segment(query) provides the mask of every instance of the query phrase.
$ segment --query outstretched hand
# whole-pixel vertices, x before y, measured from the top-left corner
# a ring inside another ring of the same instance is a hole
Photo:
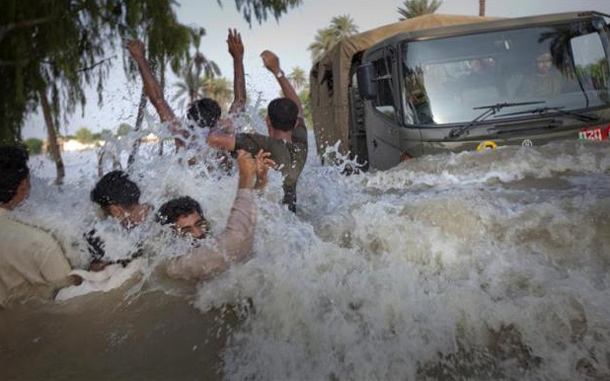
[[[271,153],[260,150],[256,156],[256,161],[257,171],[256,169],[257,177],[257,181],[255,187],[257,189],[261,189],[265,187],[268,181],[268,177],[267,176],[269,168],[276,168],[277,164],[271,159],[270,160]]]
[[[279,59],[276,54],[268,50],[264,50],[260,55],[266,68],[270,71],[275,75],[276,75],[281,71],[280,66]]]
[[[244,55],[244,47],[242,42],[240,33],[238,33],[236,29],[229,29],[229,32],[227,41],[229,53],[233,56],[234,59],[238,60],[242,60]]]
[[[144,43],[140,40],[131,40],[127,45],[127,48],[133,58],[137,60],[140,59],[144,59],[145,57],[145,47]]]

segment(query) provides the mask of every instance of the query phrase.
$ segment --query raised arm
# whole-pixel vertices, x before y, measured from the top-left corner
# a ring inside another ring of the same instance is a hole
[[[241,36],[234,28],[233,30],[229,29],[229,33],[227,41],[229,52],[233,58],[234,72],[234,100],[229,109],[229,113],[241,112],[245,111],[246,96],[245,73],[243,64],[244,48],[241,38]]]
[[[161,87],[153,75],[151,67],[145,57],[145,48],[143,42],[139,40],[135,40],[129,43],[127,47],[132,57],[137,63],[142,79],[145,93],[155,108],[160,118],[161,122],[168,122],[170,130],[175,134],[187,138],[189,133],[179,128],[179,123],[172,109],[164,98]],[[180,139],[176,138],[176,144],[178,148],[184,146],[184,142]]]
[[[239,262],[247,258],[251,251],[254,235],[257,211],[254,195],[253,186],[257,165],[251,155],[243,151],[239,151],[238,159],[239,171],[239,182],[237,194],[225,230],[218,239],[218,249],[202,248],[196,249],[191,253],[170,260],[167,268],[168,276],[189,280],[207,280],[227,270],[232,263]]]
[[[303,112],[302,105],[298,96],[296,92],[293,87],[284,74],[280,67],[279,57],[272,52],[268,50],[264,50],[261,54],[265,67],[276,77],[283,93],[285,97],[293,101],[297,105],[299,112],[298,116],[302,118]]]

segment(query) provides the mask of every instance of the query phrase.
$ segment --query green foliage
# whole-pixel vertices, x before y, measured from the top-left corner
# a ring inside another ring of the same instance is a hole
[[[173,8],[175,0],[166,0],[7,0],[2,3],[0,15],[0,92],[3,96],[0,102],[0,142],[20,140],[21,127],[27,115],[35,111],[42,95],[49,97],[55,126],[59,126],[60,117],[67,121],[79,105],[83,108],[87,101],[84,90],[86,86],[96,85],[99,104],[103,101],[102,92],[117,49],[121,48],[129,39],[140,38],[146,42],[148,57],[156,67],[164,68],[168,62],[176,73],[188,60],[190,44],[195,30],[179,23]],[[289,10],[301,4],[303,0],[235,0],[235,5],[249,23],[253,17],[260,22],[267,20],[269,13],[277,19]],[[123,66],[129,78],[136,79],[137,69],[126,53],[123,57]]]
[[[25,144],[27,147],[28,152],[32,155],[41,154],[42,152],[43,146],[43,142],[41,139],[35,138],[30,138],[25,140]]]
[[[259,108],[258,112],[258,116],[263,120],[265,120],[267,116],[267,108],[265,107],[261,108]]]
[[[80,141],[79,142],[84,144],[91,143],[94,139],[93,133],[88,129],[84,127],[82,127],[76,131],[75,136],[76,140]]]
[[[200,85],[202,96],[210,98],[216,100],[223,110],[228,110],[229,105],[233,98],[232,82],[231,82],[225,78],[218,78],[204,77],[201,81],[201,85]]]
[[[246,21],[251,25],[252,15],[260,23],[267,20],[268,15],[270,12],[277,21],[281,15],[288,12],[289,9],[294,8],[302,4],[302,0],[235,0],[237,10],[241,12]],[[223,4],[221,0],[218,0],[219,4]]]
[[[331,23],[329,27],[317,31],[314,42],[307,47],[311,52],[313,61],[317,60],[326,53],[331,50],[334,45],[343,38],[353,35],[358,33],[358,27],[354,24],[354,20],[348,15],[344,15],[340,16],[336,16],[331,19]]]
[[[291,72],[288,76],[288,79],[297,92],[304,88],[307,84],[307,78],[304,70],[299,67],[294,67]]]
[[[181,77],[181,81],[174,84],[179,89],[173,99],[177,99],[187,95],[189,104],[201,97],[202,80],[201,75],[203,72],[204,78],[212,79],[221,74],[220,68],[214,61],[210,60],[200,52],[200,45],[201,39],[206,33],[204,28],[200,28],[191,30],[191,43],[195,48],[195,53],[192,57],[190,53],[186,53],[186,59],[184,67],[175,73]]]
[[[403,3],[404,8],[399,7],[397,10],[401,17],[400,16],[399,20],[405,20],[427,14],[435,13],[442,4],[442,1],[436,0],[432,0],[429,4],[428,0],[404,0]]]
[[[86,102],[84,87],[96,83],[100,104],[104,83],[112,63],[113,54],[120,43],[138,36],[147,38],[150,57],[155,60],[161,60],[185,51],[188,46],[190,28],[178,23],[172,7],[173,0],[83,0],[79,1],[51,0],[42,2],[34,0],[9,0],[4,2],[0,14],[0,90],[4,95],[0,107],[0,138],[7,140],[19,139],[21,126],[27,114],[36,110],[41,93],[49,97],[56,126],[61,115],[66,120],[75,110],[78,105],[84,106]],[[133,74],[136,68],[125,59],[124,64],[128,72]]]
[[[128,135],[129,133],[133,131],[133,127],[130,125],[126,123],[121,123],[118,128],[116,135],[120,137]]]
[[[305,120],[307,127],[311,129],[313,126],[313,116],[312,112],[310,95],[308,89],[303,89],[298,95],[303,107],[303,117]]]

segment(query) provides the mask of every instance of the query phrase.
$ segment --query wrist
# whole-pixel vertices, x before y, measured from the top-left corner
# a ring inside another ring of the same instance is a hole
[[[240,173],[239,177],[238,188],[241,189],[252,189],[253,185],[253,181],[254,179],[252,175]]]

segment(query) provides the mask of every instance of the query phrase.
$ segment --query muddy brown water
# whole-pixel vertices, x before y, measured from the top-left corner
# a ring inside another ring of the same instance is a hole
[[[0,367],[3,380],[214,380],[222,378],[221,354],[227,340],[227,333],[237,320],[233,313],[215,310],[205,313],[196,310],[191,303],[191,296],[172,296],[160,291],[145,292],[132,297],[126,296],[127,286],[108,293],[94,293],[61,303],[30,301],[0,312]]]

